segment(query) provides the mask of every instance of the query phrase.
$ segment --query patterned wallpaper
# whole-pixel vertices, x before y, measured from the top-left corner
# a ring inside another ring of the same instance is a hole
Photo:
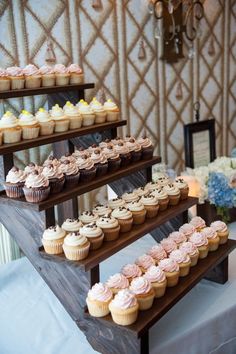
[[[217,122],[217,154],[227,154],[235,144],[236,138],[236,64],[236,0],[205,0],[204,4],[206,16],[202,22],[202,36],[195,44],[195,55],[192,61],[187,57],[187,44],[185,44],[186,58],[174,65],[168,65],[159,60],[160,45],[154,37],[154,20],[147,11],[147,0],[101,0],[103,8],[99,10],[92,7],[93,0],[0,0],[0,66],[4,67],[16,64],[22,66],[30,62],[40,66],[45,62],[46,40],[50,39],[53,43],[57,61],[66,64],[78,61],[84,69],[86,82],[95,82],[96,86],[95,90],[89,91],[86,97],[90,98],[102,88],[106,95],[120,104],[123,117],[129,119],[128,132],[139,136],[145,129],[155,143],[156,150],[170,166],[179,170],[183,167],[183,124],[193,121],[193,104],[196,99],[201,100],[201,119],[214,117]],[[4,103],[4,108],[19,111],[23,104],[32,111],[36,110],[45,103],[46,99],[43,95],[34,98],[12,99]],[[42,150],[36,149],[16,155],[20,161],[37,160],[45,157],[51,147]],[[141,40],[144,40],[145,58],[137,59]]]

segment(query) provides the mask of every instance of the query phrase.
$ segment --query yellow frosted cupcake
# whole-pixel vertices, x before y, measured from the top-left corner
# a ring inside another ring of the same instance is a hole
[[[201,232],[195,232],[190,236],[189,241],[196,245],[198,249],[199,253],[199,258],[202,259],[207,257],[209,249],[208,242],[208,240],[206,236]]]
[[[22,129],[19,125],[19,121],[11,112],[7,111],[2,117],[0,121],[0,130],[2,134],[2,139],[4,144],[11,143],[15,143],[21,141]]]
[[[104,104],[104,110],[106,111],[107,115],[107,121],[110,122],[116,121],[120,119],[120,112],[118,106],[110,99],[108,99]]]
[[[127,278],[122,274],[121,273],[117,273],[111,276],[110,276],[106,283],[106,284],[111,290],[113,294],[117,294],[120,290],[125,289],[129,287],[129,282]]]
[[[94,317],[103,317],[109,314],[110,310],[109,309],[109,304],[111,301],[113,297],[113,295],[110,289],[105,285],[101,283],[97,283],[90,289],[87,296],[86,301],[90,315]]]
[[[67,101],[63,108],[64,110],[65,115],[66,115],[70,122],[69,127],[70,130],[75,129],[81,128],[82,124],[82,117],[79,111],[78,107],[74,106],[71,102]]]
[[[107,114],[102,104],[94,97],[92,101],[90,102],[90,106],[95,114],[95,124],[105,123],[107,118]]]
[[[178,263],[175,260],[168,258],[161,260],[160,261],[158,265],[164,272],[167,280],[167,287],[173,287],[177,285],[178,284],[180,272],[179,271],[179,267]]]
[[[43,234],[42,239],[42,243],[44,247],[46,253],[51,254],[59,254],[63,253],[63,249],[62,247],[66,233],[64,230],[57,225],[58,226],[52,226],[46,229]]]
[[[69,118],[66,116],[62,108],[57,104],[52,107],[52,108],[49,112],[51,116],[51,117],[55,123],[55,132],[63,132],[68,131],[70,122]]]
[[[164,296],[166,290],[167,282],[166,277],[164,271],[159,268],[161,267],[155,266],[151,266],[144,275],[144,278],[148,280],[150,282],[155,293],[155,298],[159,298],[163,296]]]
[[[218,235],[216,230],[212,227],[207,227],[201,231],[207,237],[209,246],[209,252],[216,251],[218,249],[220,241],[220,237]]]
[[[94,124],[95,120],[95,114],[91,107],[89,106],[87,102],[82,102],[82,103],[79,107],[79,111],[83,119],[82,124],[84,126],[90,126]]]
[[[139,306],[136,298],[134,294],[133,294],[127,289],[119,291],[115,296],[114,299],[110,302],[109,307],[111,314],[113,320],[116,324],[124,326],[133,324],[137,319]]]
[[[22,130],[22,136],[23,140],[33,139],[38,137],[39,135],[40,129],[40,125],[37,120],[35,116],[29,112],[25,110],[23,110],[19,117],[19,125],[21,126]]]
[[[40,135],[42,136],[49,135],[53,134],[55,125],[55,123],[52,119],[48,112],[43,108],[39,108],[38,112],[36,112],[35,116],[40,126]]]
[[[179,272],[180,270],[179,276],[182,277],[186,276],[188,275],[190,271],[191,261],[189,256],[185,251],[178,249],[173,251],[172,251],[169,256],[170,259],[172,259],[178,263],[179,267]]]
[[[140,311],[141,310],[147,310],[151,308],[154,300],[155,294],[151,284],[150,281],[143,277],[138,277],[134,279],[133,279],[130,285],[130,289],[132,293],[134,293],[138,301]]]
[[[226,243],[228,239],[229,233],[227,226],[224,222],[220,221],[216,221],[212,223],[210,225],[217,233],[220,239],[219,245],[224,244]]]
[[[64,240],[63,247],[64,252],[67,259],[77,261],[85,259],[88,255],[90,246],[90,242],[88,241],[86,237],[82,236],[79,232],[72,232],[67,235]]]

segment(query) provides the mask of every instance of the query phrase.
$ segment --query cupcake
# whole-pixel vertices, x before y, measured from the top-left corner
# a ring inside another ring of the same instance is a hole
[[[41,86],[41,75],[39,70],[35,65],[31,64],[29,64],[22,70],[25,77],[25,88],[31,89],[38,88]]]
[[[80,175],[79,169],[75,163],[72,163],[67,159],[60,164],[59,171],[63,173],[65,177],[65,186],[68,188],[77,186],[79,181]]]
[[[193,243],[198,249],[199,253],[199,258],[202,259],[207,257],[209,248],[208,244],[208,240],[206,236],[201,232],[195,232],[190,236],[189,241]]]
[[[38,171],[36,172],[41,173],[43,169],[41,166],[39,166],[36,164],[32,162],[31,162],[25,167],[24,171],[26,175],[28,175],[34,172],[34,171]]]
[[[87,182],[87,183],[95,178],[96,174],[96,168],[94,165],[94,163],[91,158],[90,159],[87,155],[83,155],[82,157],[77,159],[76,163],[79,169],[80,173],[80,181],[83,182]]]
[[[159,244],[155,245],[146,253],[149,255],[155,260],[158,265],[158,263],[159,261],[165,258],[167,258],[167,254],[163,247]]]
[[[72,154],[76,159],[80,158],[86,155],[86,157],[90,157],[89,156],[87,149],[82,148],[84,147],[78,147],[80,148],[76,149],[75,150]]]
[[[100,148],[96,148],[91,155],[91,158],[94,163],[94,165],[96,169],[96,177],[103,176],[107,173],[108,169],[108,164],[107,159],[103,153],[102,152]]]
[[[196,233],[196,230],[194,226],[188,223],[186,223],[182,225],[179,229],[180,232],[184,234],[185,234],[185,235],[188,239],[195,231]]]
[[[157,216],[159,208],[158,200],[157,199],[154,195],[148,194],[149,195],[145,195],[140,198],[140,202],[143,204],[145,208],[147,213],[146,214],[146,218],[153,218]]]
[[[155,294],[155,298],[159,298],[163,296],[164,296],[166,290],[167,282],[166,277],[164,272],[160,267],[156,266],[151,266],[144,275],[143,277],[149,281],[150,282]]]
[[[151,266],[155,265],[155,260],[149,255],[145,254],[140,256],[136,259],[135,264],[139,266],[143,273],[145,273]]]
[[[159,210],[162,211],[166,210],[168,208],[169,202],[169,198],[167,193],[162,189],[156,189],[151,192],[151,195],[153,195],[157,198],[159,206]]]
[[[104,123],[106,122],[107,114],[102,104],[94,97],[90,104],[90,106],[95,114],[95,124],[99,124]]]
[[[143,196],[147,196],[149,193],[149,191],[144,188],[146,187],[140,187],[138,188],[133,190],[133,194],[134,193],[139,197],[141,198]]]
[[[120,137],[118,136],[113,139],[111,139],[111,143],[115,146],[116,146],[120,143],[126,144],[125,143],[125,141]]]
[[[135,193],[131,191],[129,192],[127,192],[123,194],[121,198],[126,202],[124,203],[130,203],[136,201],[140,200],[139,199],[138,195]]]
[[[39,71],[41,75],[41,81],[42,87],[48,87],[55,86],[55,76],[53,67],[52,67],[48,65],[43,65],[39,70]]]
[[[90,250],[94,250],[99,249],[102,245],[104,237],[104,236],[103,232],[101,228],[97,226],[95,222],[93,222],[82,226],[80,229],[80,234],[84,236],[89,240],[90,244]]]
[[[150,139],[146,137],[142,137],[144,138],[139,138],[137,141],[138,144],[141,145],[142,153],[142,159],[146,160],[147,159],[151,159],[153,157],[153,153],[154,149],[153,145]]]
[[[126,204],[124,200],[120,198],[115,198],[108,200],[108,205],[112,210],[116,209],[120,207],[124,207]]]
[[[174,240],[173,240],[169,238],[164,238],[161,242],[160,241],[161,245],[164,249],[168,255],[173,251],[177,249],[177,245]]]
[[[179,248],[180,250],[185,252],[189,255],[191,262],[191,267],[195,266],[197,264],[199,256],[199,252],[197,246],[191,242],[187,241],[187,242],[182,243]]]
[[[82,236],[79,232],[72,232],[67,235],[64,240],[63,246],[63,250],[67,259],[75,261],[83,260],[87,257],[89,252],[90,244],[86,237]]]
[[[113,210],[111,216],[117,219],[120,227],[120,232],[123,233],[128,232],[131,230],[133,222],[133,219],[131,211],[124,207],[120,207],[118,208]]]
[[[120,167],[121,163],[121,158],[120,158],[118,153],[115,150],[112,144],[108,144],[107,147],[103,148],[102,151],[106,158],[108,162],[108,170],[109,172],[113,172],[117,171]]]
[[[52,155],[51,155],[44,161],[43,166],[44,167],[48,165],[48,164],[52,164],[55,167],[59,167],[61,164],[59,160],[55,157]]]
[[[145,207],[144,209],[144,205],[139,201],[134,201],[127,204],[127,208],[131,211],[133,219],[133,224],[135,225],[139,225],[144,223],[145,222],[146,212],[147,214]]]
[[[126,265],[122,267],[121,272],[128,280],[130,282],[135,278],[142,276],[142,272],[138,265],[134,264],[126,264]]]
[[[130,164],[131,160],[131,155],[128,148],[127,148],[123,142],[121,142],[114,146],[114,148],[115,152],[119,154],[121,161],[121,167],[126,167]]]
[[[27,176],[25,181],[25,185],[23,188],[24,193],[25,197],[28,202],[37,203],[38,203],[48,198],[48,196],[50,192],[49,180],[41,173],[40,173],[36,170],[35,170]]]
[[[114,147],[114,144],[112,144],[111,140],[107,138],[108,139],[104,139],[106,140],[100,142],[99,145],[100,148],[103,149],[108,147],[109,144],[110,146]]]
[[[150,182],[145,185],[145,189],[149,191],[150,192],[154,191],[152,190],[160,189],[160,185],[156,182],[152,181]]]
[[[192,218],[190,222],[190,223],[194,228],[195,226],[196,231],[198,231],[198,232],[202,230],[206,227],[206,223],[205,223],[204,219],[200,218],[202,217],[196,216]]]
[[[81,128],[82,124],[82,116],[80,115],[78,107],[74,106],[73,104],[68,101],[67,101],[64,107],[63,107],[65,115],[69,120],[69,130]]]
[[[43,168],[42,173],[49,181],[50,191],[52,194],[61,192],[63,188],[65,182],[65,178],[63,173],[62,173],[60,168],[56,166],[53,166],[53,164],[49,164]]]
[[[56,64],[54,67],[54,71],[56,79],[56,85],[59,86],[65,86],[69,84],[70,79],[70,75],[67,68],[62,64]]]
[[[178,231],[173,231],[175,232],[170,233],[168,237],[169,238],[173,240],[177,245],[178,248],[182,243],[187,241],[187,238],[184,233],[182,233]]]
[[[160,269],[164,271],[167,281],[167,287],[173,287],[177,285],[179,280],[179,267],[178,263],[175,260],[168,258],[161,260],[160,261],[158,265],[160,268]]]
[[[108,99],[104,104],[104,110],[106,111],[107,115],[107,120],[108,122],[112,122],[116,121],[120,119],[120,112],[118,106],[110,99]]]
[[[155,182],[159,184],[160,187],[163,187],[171,183],[171,181],[169,177],[167,175],[163,174],[159,176],[155,181]]]
[[[171,183],[163,187],[163,190],[167,193],[169,200],[169,205],[172,206],[177,205],[179,203],[180,199],[180,192],[178,188],[174,186],[175,185]]]
[[[8,74],[7,71],[1,68],[0,69],[0,91],[6,91],[10,90],[11,86],[11,82]]]
[[[210,226],[211,227],[216,231],[220,239],[219,245],[224,244],[226,243],[228,239],[229,233],[227,226],[224,222],[220,221],[214,221],[216,222],[212,222]]]
[[[9,78],[10,78],[11,84],[11,89],[14,90],[19,90],[24,89],[25,79],[22,69],[18,67],[14,66],[15,67],[10,67],[6,69],[6,72]]]
[[[84,80],[84,75],[82,70],[79,65],[72,63],[74,64],[69,65],[67,69],[70,75],[70,84],[74,85],[75,84],[83,84]]]
[[[100,216],[96,221],[97,226],[101,228],[104,234],[104,240],[107,241],[113,241],[117,239],[119,237],[120,227],[118,222],[114,217],[106,215],[102,215],[104,216]]]
[[[4,144],[11,143],[16,143],[20,141],[21,141],[22,129],[19,125],[19,121],[11,112],[7,111],[2,117],[0,121],[0,132],[1,130],[3,137],[2,135],[3,142]]]
[[[45,252],[49,254],[59,254],[63,253],[63,249],[62,246],[66,235],[65,231],[57,225],[58,226],[51,226],[44,231],[42,238],[42,243],[44,247]]]
[[[35,116],[34,116],[29,112],[25,110],[23,110],[19,117],[19,125],[21,126],[22,130],[22,139],[25,140],[37,138],[39,135],[40,130],[40,126]]]
[[[110,302],[109,307],[111,314],[113,320],[116,324],[124,326],[133,324],[137,319],[139,306],[136,298],[134,294],[133,294],[127,289],[119,291],[115,296],[114,299]]]
[[[182,277],[189,275],[191,263],[190,257],[185,251],[178,249],[173,251],[169,254],[169,258],[172,259],[178,263],[179,267],[179,276]]]
[[[98,215],[90,211],[85,211],[80,214],[79,219],[84,225],[87,224],[93,223],[97,221],[98,217]]]
[[[103,317],[109,314],[109,303],[111,302],[113,295],[110,289],[105,285],[101,283],[96,283],[89,291],[87,296],[86,301],[90,315],[94,317]]]
[[[62,229],[66,231],[67,234],[73,232],[78,232],[83,225],[81,221],[78,219],[68,218],[63,222],[62,227]]]
[[[113,274],[115,275],[110,276],[106,283],[107,287],[111,290],[113,294],[117,294],[120,290],[127,289],[129,286],[129,282],[127,278],[122,274],[120,273]]]
[[[187,199],[188,197],[189,191],[189,187],[187,183],[184,179],[180,178],[176,178],[178,179],[175,179],[174,185],[180,190],[180,199],[183,200]]]
[[[131,292],[134,293],[137,299],[139,305],[139,309],[142,310],[147,310],[151,308],[154,300],[155,294],[155,293],[149,280],[143,277],[137,277],[131,281],[130,288]]]
[[[90,126],[94,125],[95,119],[95,114],[91,107],[89,106],[87,102],[85,102],[79,107],[79,111],[83,118],[82,125],[86,127],[86,126]]]
[[[112,210],[108,205],[98,204],[93,208],[93,212],[99,216],[99,217],[102,216],[109,216],[111,214]]]
[[[55,123],[52,119],[48,112],[43,108],[39,108],[38,112],[35,115],[36,118],[40,126],[40,135],[43,136],[49,135],[53,134],[55,125]]]
[[[0,147],[3,143],[3,134],[0,130]]]
[[[216,230],[212,227],[207,227],[203,229],[202,232],[207,238],[208,240],[209,251],[216,251],[218,249],[220,241],[220,237],[218,235]]]
[[[63,132],[68,131],[69,127],[70,121],[65,114],[62,108],[57,104],[55,104],[49,112],[51,116],[51,117],[55,123],[55,132]]]
[[[136,162],[140,160],[142,156],[142,152],[141,145],[136,142],[134,138],[130,138],[126,143],[127,148],[128,148],[131,155],[131,160],[132,162]]]
[[[6,183],[5,181],[4,186],[6,193],[6,195],[10,198],[19,198],[23,196],[24,196],[23,187],[25,183],[26,175],[23,171],[14,166],[8,173],[6,177]]]

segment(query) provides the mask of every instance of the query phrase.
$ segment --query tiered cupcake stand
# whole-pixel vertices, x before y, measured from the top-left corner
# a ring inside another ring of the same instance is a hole
[[[104,318],[93,318],[87,312],[85,299],[89,288],[95,283],[99,281],[99,263],[126,247],[149,232],[154,235],[155,231],[162,225],[182,214],[184,223],[187,217],[187,210],[197,203],[197,199],[191,197],[160,213],[157,218],[148,220],[142,225],[134,226],[130,232],[123,234],[115,241],[104,243],[102,247],[95,251],[91,251],[86,259],[76,262],[67,260],[63,255],[53,256],[46,254],[42,247],[41,239],[44,228],[55,224],[55,205],[58,213],[58,218],[73,217],[78,215],[77,200],[78,196],[107,184],[111,185],[116,192],[125,191],[126,181],[129,186],[133,183],[134,187],[150,180],[152,166],[161,161],[161,157],[153,157],[152,159],[139,161],[117,171],[95,179],[91,182],[80,184],[72,189],[64,189],[61,193],[49,196],[47,200],[36,204],[28,203],[24,198],[16,199],[11,199],[7,197],[4,191],[0,192],[0,202],[1,206],[0,221],[7,229],[27,257],[60,301],[77,325],[83,331],[92,347],[99,352],[109,354],[149,354],[149,329],[168,311],[193,287],[204,277],[222,283],[226,282],[228,278],[228,255],[236,246],[236,241],[230,240],[216,251],[209,254],[207,258],[199,261],[198,265],[193,268],[187,277],[181,278],[177,286],[173,288],[168,288],[164,297],[156,300],[150,310],[139,312],[138,319],[133,325],[125,327],[116,325],[112,320],[110,315]],[[13,164],[13,153],[19,151],[47,144],[53,144],[55,154],[63,154],[67,151],[72,152],[76,143],[83,137],[94,133],[106,131],[111,138],[117,136],[117,128],[126,125],[125,119],[117,122],[101,124],[44,137],[40,137],[31,141],[22,141],[16,144],[11,144],[0,146],[0,153],[3,157],[3,171],[5,176]],[[51,94],[73,90],[77,92],[77,99],[84,98],[84,89],[93,88],[94,84],[84,84],[64,87],[42,88],[34,90],[8,91],[0,94],[0,99],[32,95]],[[67,204],[72,199],[73,203]],[[49,100],[54,99],[50,95]]]

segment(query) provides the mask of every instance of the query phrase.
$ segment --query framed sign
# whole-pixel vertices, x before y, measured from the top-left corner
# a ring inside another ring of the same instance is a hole
[[[195,168],[201,166],[206,166],[212,161],[216,158],[215,141],[215,119],[209,119],[211,120],[199,121],[192,123],[188,124],[184,126],[185,153],[185,163],[187,167]]]

